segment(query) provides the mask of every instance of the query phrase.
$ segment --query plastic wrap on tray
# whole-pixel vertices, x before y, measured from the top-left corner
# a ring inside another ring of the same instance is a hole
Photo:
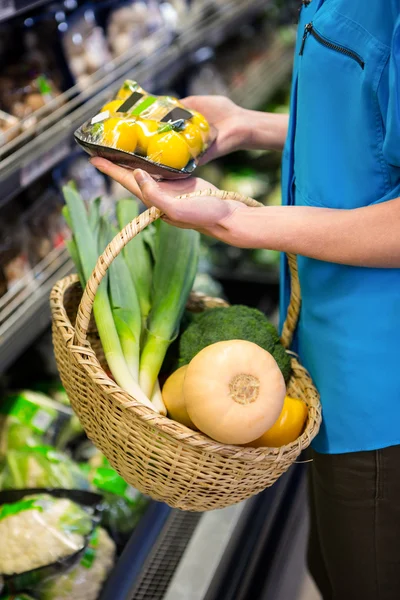
[[[168,96],[156,96],[148,93],[135,82],[128,80],[123,85],[115,98],[102,107],[101,111],[78,129],[75,133],[76,140],[90,155],[103,157],[130,168],[142,168],[156,177],[170,179],[188,177],[195,169],[201,156],[214,141],[216,133],[214,129],[200,113],[187,109],[175,98]]]
[[[104,529],[97,527],[90,536],[88,544],[78,563],[67,571],[56,575],[43,582],[37,589],[37,593],[40,600],[92,600],[97,600],[102,587],[114,564],[115,556],[115,544]]]
[[[14,490],[0,493],[0,572],[6,592],[30,591],[41,582],[72,567],[83,554],[98,523],[100,497],[90,492],[57,490],[42,490],[36,489],[31,492],[24,490]]]

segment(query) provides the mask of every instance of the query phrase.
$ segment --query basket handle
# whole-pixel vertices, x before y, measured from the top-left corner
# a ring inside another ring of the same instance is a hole
[[[90,321],[95,296],[99,286],[113,260],[121,253],[126,244],[153,222],[162,216],[162,212],[153,206],[123,228],[108,245],[100,256],[92,273],[88,280],[79,305],[75,325],[75,345],[87,346],[87,333]],[[300,309],[300,289],[297,270],[296,255],[289,254],[288,258],[292,282],[290,303],[286,320],[284,324],[282,335],[282,342],[285,347],[289,347],[296,327]],[[233,200],[241,202],[250,207],[260,207],[265,206],[255,200],[236,193],[219,190],[202,190],[178,196],[179,199],[203,196],[214,196],[224,200]]]

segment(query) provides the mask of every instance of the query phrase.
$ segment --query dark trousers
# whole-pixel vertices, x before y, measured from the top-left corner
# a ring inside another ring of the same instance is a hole
[[[320,590],[324,600],[400,600],[400,445],[381,450],[337,455],[324,455],[312,452],[313,461],[310,470],[310,501],[311,527],[308,554],[308,564],[310,572]]]

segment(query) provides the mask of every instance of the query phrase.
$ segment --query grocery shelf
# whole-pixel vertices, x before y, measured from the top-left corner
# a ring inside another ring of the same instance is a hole
[[[126,78],[138,79],[144,87],[152,91],[168,84],[191,64],[193,53],[204,45],[217,46],[222,42],[247,20],[265,10],[266,0],[249,0],[245,4],[237,0],[219,4],[218,10],[205,15],[201,21],[187,27],[171,41],[156,33],[151,41],[152,49],[150,53],[148,46],[135,48],[108,64],[92,76],[91,83],[83,92],[78,85],[53,100],[45,107],[46,111],[52,109],[51,115],[46,116],[42,113],[42,117],[35,128],[30,129],[14,140],[0,149],[0,206],[11,199],[61,160],[68,155],[72,142],[72,134],[82,123],[90,118],[110,97]]]
[[[20,15],[24,13],[37,8],[45,4],[50,2],[50,0],[0,0],[0,22],[3,22],[12,18]]]
[[[117,59],[93,77],[91,86],[81,92],[75,85],[62,99],[55,99],[54,112],[39,122],[35,138],[28,131],[23,134],[24,144],[8,155],[10,145],[0,148],[0,207],[7,202],[70,154],[75,145],[72,134],[81,123],[88,119],[104,104],[127,77],[137,78],[145,88],[153,91],[166,86],[192,63],[194,53],[203,46],[219,45],[248,19],[262,12],[265,8],[266,0],[250,0],[245,4],[237,0],[220,4],[218,11],[205,11],[202,22],[185,29],[172,43],[166,44],[165,39],[152,40],[155,50],[145,58],[143,51],[136,49]],[[72,271],[73,267],[65,249],[58,249],[49,255],[34,271],[30,281],[24,280],[8,294],[0,299],[0,373],[4,371],[50,323],[50,314],[48,296],[55,282]],[[239,86],[231,89],[231,97],[240,104],[249,108],[257,108],[273,94],[286,79],[290,71],[293,55],[293,45],[277,34],[269,43],[268,48],[259,61],[245,71],[245,81]],[[277,272],[273,270],[251,271],[247,269],[245,273],[238,270],[229,272],[229,282],[236,285],[241,283],[264,284],[269,288],[276,287],[278,280]],[[225,280],[228,274],[221,271],[212,274],[218,279]]]
[[[284,39],[278,34],[271,42],[260,60],[245,70],[238,85],[231,88],[231,98],[238,104],[248,109],[253,109],[258,108],[269,101],[279,87],[287,81],[292,69],[293,61],[293,52],[294,42],[288,29],[288,39]]]
[[[48,326],[50,322],[49,294],[55,282],[73,272],[73,265],[65,248],[57,248],[48,254],[44,260],[27,276],[23,277],[15,286],[0,299],[0,374],[4,372],[15,360]]]

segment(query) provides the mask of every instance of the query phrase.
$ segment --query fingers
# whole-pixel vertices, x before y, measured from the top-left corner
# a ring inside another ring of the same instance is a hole
[[[120,184],[133,194],[141,199],[141,192],[132,171],[123,167],[116,165],[105,159],[96,157],[90,159],[91,164],[104,174],[109,176]]]
[[[133,175],[140,190],[141,198],[144,204],[149,208],[154,206],[166,214],[168,218],[174,220],[178,218],[178,213],[177,206],[181,201],[177,200],[164,189],[163,189],[145,172],[141,170],[134,170]]]

